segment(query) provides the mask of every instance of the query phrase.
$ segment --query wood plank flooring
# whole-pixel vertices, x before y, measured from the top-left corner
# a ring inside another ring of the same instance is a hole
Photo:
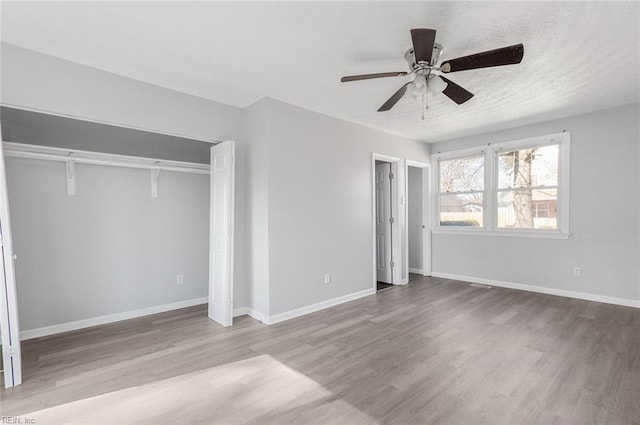
[[[205,305],[23,342],[24,385],[0,392],[0,414],[36,420],[38,424],[406,424],[580,424],[640,425],[640,309],[636,309],[499,288],[485,289],[446,279],[420,278],[410,284],[269,327],[247,316],[238,318],[232,329],[222,328],[207,319]]]

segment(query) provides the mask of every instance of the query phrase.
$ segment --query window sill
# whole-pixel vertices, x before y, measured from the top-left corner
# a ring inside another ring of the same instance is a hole
[[[508,230],[492,230],[490,231],[482,229],[448,229],[438,228],[432,230],[432,234],[454,235],[469,236],[467,235],[480,236],[503,237],[537,238],[546,239],[568,239],[572,235],[569,233],[544,231]]]

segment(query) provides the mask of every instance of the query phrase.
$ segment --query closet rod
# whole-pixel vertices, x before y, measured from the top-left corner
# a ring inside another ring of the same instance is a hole
[[[206,164],[139,157],[59,148],[45,146],[8,142],[3,142],[5,157],[12,157],[45,160],[64,162],[72,161],[75,163],[121,167],[138,169],[155,170],[201,174],[210,174],[210,166]]]

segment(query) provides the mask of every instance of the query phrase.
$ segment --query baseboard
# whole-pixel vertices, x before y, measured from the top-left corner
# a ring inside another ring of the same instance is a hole
[[[269,325],[281,322],[334,306],[370,295],[375,294],[375,290],[370,289],[335,298],[293,310],[271,316],[260,312],[250,307],[241,307],[234,309],[234,317],[244,315],[248,315],[265,324]]]
[[[268,316],[250,307],[240,307],[234,309],[233,316],[236,317],[244,315],[247,315],[263,323],[268,324],[269,320]]]
[[[589,293],[565,290],[510,282],[467,276],[436,272],[432,272],[431,276],[468,282],[520,290],[578,299],[605,303],[631,307],[640,308],[640,300],[621,298]]]
[[[250,309],[249,307],[237,307],[239,308],[234,308],[233,313],[233,317],[236,317],[248,314]]]
[[[248,315],[261,322],[267,324],[269,324],[269,316],[249,307]]]
[[[271,316],[266,317],[267,321],[261,320],[262,322],[270,325],[298,317],[324,309],[344,303],[374,294],[375,294],[375,290],[372,288],[369,289],[349,294],[310,305]]]
[[[111,323],[134,318],[160,313],[207,303],[209,297],[202,297],[173,303],[150,307],[119,313],[91,318],[44,327],[26,330],[20,332],[20,339],[25,340],[66,332],[94,326]]]
[[[419,274],[420,275],[424,275],[424,273],[422,269],[410,268],[408,269],[409,273]]]

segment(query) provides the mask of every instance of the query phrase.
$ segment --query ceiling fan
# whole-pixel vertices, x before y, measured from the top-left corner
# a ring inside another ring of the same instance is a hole
[[[422,110],[424,119],[424,104],[427,93],[435,94],[441,92],[457,104],[461,104],[471,99],[475,95],[442,75],[454,72],[521,63],[524,52],[524,44],[518,44],[444,61],[438,66],[443,47],[435,42],[436,30],[432,29],[411,29],[412,47],[404,55],[409,67],[409,71],[391,72],[346,76],[341,78],[341,82],[347,82],[378,78],[407,76],[413,74],[415,75],[413,81],[406,83],[397,91],[379,108],[378,112],[390,110],[401,98],[407,94],[416,99],[422,98],[423,106]]]

